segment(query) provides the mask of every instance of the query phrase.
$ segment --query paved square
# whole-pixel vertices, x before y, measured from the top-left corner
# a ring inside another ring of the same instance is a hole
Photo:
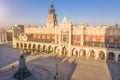
[[[56,62],[58,65],[59,79],[62,80],[120,80],[120,64],[113,63],[101,62],[103,61],[86,60],[78,58],[72,57],[58,56],[51,54],[41,53],[41,54],[33,56],[28,56],[26,59],[27,65],[30,70],[36,77],[36,80],[39,80],[39,76],[38,78],[37,75],[39,74],[41,75],[40,78],[43,78],[45,80],[52,80],[56,72]],[[7,72],[0,73],[0,80],[4,80],[5,78],[11,76],[8,74],[14,74],[14,73],[17,68],[11,69],[12,65],[18,65],[18,62],[16,62],[19,58],[19,51],[20,50],[14,49],[9,45],[3,45],[5,46],[0,46],[0,70],[2,69],[9,68],[10,66],[10,70],[6,71]]]

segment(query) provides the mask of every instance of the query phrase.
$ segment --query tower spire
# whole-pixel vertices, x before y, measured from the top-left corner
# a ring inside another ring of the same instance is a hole
[[[53,0],[51,0],[51,4],[53,4]]]
[[[51,3],[48,16],[47,21],[47,27],[55,27],[55,26],[57,23],[56,15],[57,16],[55,13],[54,4],[53,5],[53,0],[51,0]]]
[[[55,14],[55,8],[54,10],[53,0],[51,0],[50,11],[49,9],[49,14]]]

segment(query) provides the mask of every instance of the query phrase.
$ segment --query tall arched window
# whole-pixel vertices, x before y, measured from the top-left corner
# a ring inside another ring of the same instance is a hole
[[[63,34],[63,42],[67,42],[67,35],[65,34]]]

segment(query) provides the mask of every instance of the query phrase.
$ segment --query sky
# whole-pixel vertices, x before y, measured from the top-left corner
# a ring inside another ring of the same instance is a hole
[[[120,24],[120,0],[53,0],[54,6],[56,11],[58,23],[59,22],[63,19],[64,15],[68,20],[73,22],[75,24],[94,24],[96,25],[101,24],[99,25],[108,24]],[[46,25],[46,22],[50,6],[51,2],[51,0],[0,0],[0,25],[9,25],[18,24],[22,24],[27,25],[25,24],[36,25]]]

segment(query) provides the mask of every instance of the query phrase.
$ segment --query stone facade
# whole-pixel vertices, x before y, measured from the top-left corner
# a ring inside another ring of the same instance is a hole
[[[63,20],[58,23],[57,22],[55,11],[53,4],[51,4],[51,5],[48,16],[47,23],[47,27],[42,27],[24,26],[18,25],[14,27],[13,42],[13,47],[16,48],[21,48],[27,51],[40,52],[45,52],[43,51],[51,52],[55,54],[71,56],[73,56],[88,59],[101,60],[105,61],[120,62],[120,26],[118,25],[110,26],[106,25],[102,26],[97,26],[87,25],[83,24],[78,26],[74,25],[73,23],[69,21],[64,17]]]
[[[6,30],[0,29],[0,44],[3,44],[7,42],[7,34]]]

